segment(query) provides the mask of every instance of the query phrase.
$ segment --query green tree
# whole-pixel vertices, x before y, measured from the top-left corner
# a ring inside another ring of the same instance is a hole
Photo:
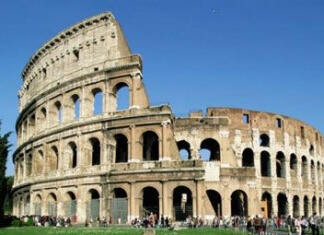
[[[9,149],[11,145],[9,142],[9,137],[11,133],[12,132],[7,133],[2,136],[1,133],[1,119],[0,121],[0,224],[2,220],[3,222],[4,220],[4,209],[3,207],[7,192],[7,179],[5,176],[7,157],[8,157]]]
[[[7,177],[6,178],[6,194],[4,204],[4,213],[6,214],[10,214],[12,213],[13,205],[13,200],[12,189],[14,178],[13,176],[9,176]]]

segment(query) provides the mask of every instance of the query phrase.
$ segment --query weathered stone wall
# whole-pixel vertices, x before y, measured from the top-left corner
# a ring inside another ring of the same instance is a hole
[[[248,215],[262,214],[261,201],[268,200],[270,212],[265,216],[282,215],[301,215],[316,211],[322,214],[323,208],[324,163],[323,158],[323,137],[318,130],[300,121],[276,114],[229,108],[208,108],[206,116],[199,112],[191,113],[189,117],[175,118],[170,107],[165,105],[153,107],[149,103],[142,77],[142,62],[140,56],[132,55],[118,23],[110,13],[104,13],[78,23],[59,34],[41,47],[32,57],[23,71],[23,84],[19,94],[20,112],[16,125],[18,136],[18,146],[13,157],[15,165],[14,200],[14,215],[37,214],[77,217],[75,222],[84,222],[94,215],[107,218],[114,215],[114,205],[119,200],[127,203],[124,223],[152,212],[177,220],[182,220],[189,215],[210,220],[215,216]],[[118,106],[119,90],[124,87],[128,88],[128,107],[121,111]]]

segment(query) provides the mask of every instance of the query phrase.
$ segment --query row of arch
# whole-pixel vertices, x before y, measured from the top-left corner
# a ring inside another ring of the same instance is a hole
[[[260,155],[260,164],[261,176],[266,177],[271,177],[271,157],[268,151],[262,151]],[[286,164],[286,158],[284,152],[278,151],[276,155],[276,176],[279,178],[285,178],[287,169]],[[242,154],[242,167],[255,167],[255,158],[253,150],[247,147]],[[320,179],[321,172],[324,172],[324,164],[322,164],[318,161],[316,165],[314,160],[311,160],[310,163],[311,178],[315,181],[315,172],[317,167],[318,178]],[[300,167],[300,174],[302,178],[307,178],[309,173],[308,166],[309,163],[306,156],[303,155],[301,158]],[[295,153],[291,153],[289,161],[289,169],[295,172],[296,176],[298,171],[298,159]]]
[[[69,98],[63,100],[61,99],[55,99],[49,107],[43,106],[38,110],[30,115],[23,121],[18,130],[18,137],[25,140],[36,132],[36,130],[43,130],[50,126],[54,126],[67,121],[79,120],[81,117],[90,116],[94,116],[102,114],[104,111],[104,102],[105,98],[102,89],[99,87],[94,87],[86,97],[81,98],[81,91],[73,93]],[[129,85],[125,82],[121,82],[112,87],[112,96],[116,98],[115,103],[110,105],[114,106],[113,110],[119,110],[128,109],[130,105],[129,102]]]
[[[287,195],[281,192],[275,195],[275,200],[270,192],[265,191],[261,196],[260,201],[265,203],[267,208],[264,212],[264,216],[270,217],[274,216],[274,199],[277,203],[277,209],[276,211],[278,216],[285,216],[289,215],[291,210],[293,217],[304,215],[308,217],[315,212],[322,216],[323,208],[323,198],[314,196],[310,199],[306,194],[302,199],[299,195],[294,195],[291,202],[289,202]],[[172,217],[177,221],[183,221],[189,216],[193,216],[193,193],[187,186],[176,186],[172,192]],[[162,213],[159,201],[161,197],[158,190],[152,186],[147,186],[142,189],[138,198],[142,202],[138,204],[140,216],[152,213],[158,216]],[[125,189],[116,187],[112,191],[112,197],[110,205],[110,214],[115,222],[120,216],[123,222],[127,222],[129,210],[128,207],[129,196]],[[40,194],[36,194],[33,201],[34,215],[41,215],[46,214],[52,216],[57,216],[57,209],[58,199],[55,193],[50,192],[44,200]],[[231,216],[246,216],[250,215],[249,208],[249,199],[246,192],[240,189],[232,192],[230,198]],[[87,193],[84,210],[87,219],[97,219],[100,215],[100,200],[102,199],[99,192],[95,189],[90,189]],[[73,191],[67,191],[64,195],[61,201],[64,215],[74,219],[77,212],[78,203],[78,199]],[[223,207],[224,200],[219,192],[213,189],[209,189],[205,191],[212,210],[212,215],[223,216]],[[30,196],[28,195],[25,200],[21,196],[18,200],[18,213],[20,216],[24,212],[25,216],[30,213]]]
[[[63,166],[64,169],[72,169],[78,167],[80,163],[80,147],[74,141],[70,141],[64,149],[63,157],[59,157],[60,153],[56,145],[51,146],[46,156],[42,150],[38,150],[34,155],[31,153],[26,154],[25,159],[22,155],[16,162],[16,175],[18,179],[21,179],[24,174],[24,169],[27,177],[33,174],[36,175],[46,172],[52,172],[59,169],[59,162],[60,160],[64,161]],[[146,131],[141,135],[140,140],[142,147],[142,157],[143,161],[159,161],[159,153],[160,143],[158,135],[152,131]],[[86,148],[89,156],[84,156],[87,165],[93,166],[102,164],[102,153],[101,149],[102,144],[98,138],[92,136],[83,147]],[[114,163],[125,163],[129,161],[129,142],[126,136],[122,134],[118,134],[114,135],[115,145]]]

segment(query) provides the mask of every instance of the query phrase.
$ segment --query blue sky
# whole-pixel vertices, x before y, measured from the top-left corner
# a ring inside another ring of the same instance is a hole
[[[164,103],[170,104],[176,116],[186,116],[188,112],[200,109],[204,110],[209,106],[221,106],[236,107],[280,113],[302,120],[324,132],[324,1],[320,0],[251,0],[247,1],[189,0],[67,0],[46,1],[42,0],[1,0],[0,21],[0,117],[3,123],[1,132],[13,131],[18,113],[17,93],[21,85],[20,73],[26,62],[41,45],[62,30],[83,19],[105,11],[111,11],[122,26],[125,35],[134,54],[141,54],[144,64],[144,80],[152,106]],[[7,174],[13,175],[13,164],[9,156]],[[16,137],[12,135],[11,141],[15,149]]]

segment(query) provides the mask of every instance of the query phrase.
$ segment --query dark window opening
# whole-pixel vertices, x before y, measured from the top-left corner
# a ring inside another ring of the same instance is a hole
[[[293,170],[297,171],[297,156],[295,154],[291,154],[290,157],[290,169]]]
[[[141,214],[145,216],[150,214],[152,213],[157,215],[158,217],[159,213],[159,194],[157,190],[155,188],[151,187],[147,187],[142,190],[143,196],[142,209]]]
[[[45,108],[43,108],[42,107],[41,112],[43,116],[43,118],[44,120],[47,116],[47,112]]]
[[[309,200],[307,196],[305,196],[304,199],[304,206],[303,204],[304,210],[304,215],[307,219],[309,216]]]
[[[76,60],[78,61],[79,59],[79,50],[78,49],[74,49],[73,52],[74,55]]]
[[[243,114],[242,119],[243,123],[245,124],[249,124],[250,122],[249,114]]]
[[[214,213],[217,217],[221,217],[222,215],[222,200],[221,196],[217,191],[211,190],[207,190],[207,195],[212,206],[214,211]]]
[[[312,145],[310,145],[309,152],[310,155],[313,156],[314,156],[314,146]]]
[[[219,143],[216,140],[209,138],[203,141],[200,146],[200,154],[202,159],[206,161],[220,161],[221,159],[220,151],[220,147]]]
[[[96,165],[100,165],[100,151],[101,153],[100,143],[98,139],[94,138],[93,137],[90,141],[92,146],[92,166]]]
[[[69,144],[72,152],[71,167],[74,168],[77,166],[77,147],[75,143],[73,142],[72,142]]]
[[[143,160],[146,161],[158,161],[159,159],[159,141],[158,137],[154,132],[150,131],[147,132],[146,132],[142,135],[143,143]]]
[[[300,216],[299,202],[299,198],[298,196],[294,196],[293,199],[293,217],[296,218],[299,216]]]
[[[315,196],[312,198],[312,213],[318,212],[317,211],[317,200]]]
[[[262,152],[261,153],[261,176],[264,177],[271,177],[271,167],[270,154],[268,152],[264,151]]]
[[[270,139],[268,135],[266,134],[262,134],[261,136],[260,134],[259,142],[260,146],[265,147],[269,147],[270,145]]]
[[[248,199],[247,195],[244,191],[240,190],[236,190],[238,191],[233,192],[231,196],[231,216],[241,216],[239,217],[247,216],[248,214]]]
[[[185,221],[189,216],[192,217],[193,215],[193,206],[192,193],[190,189],[184,186],[179,186],[173,190],[173,201],[174,217],[176,221]]]
[[[56,146],[52,146],[51,151],[52,149],[51,154],[49,158],[48,167],[49,165],[49,171],[53,171],[58,169],[58,162],[59,154],[58,150]]]
[[[182,160],[187,160],[191,159],[190,146],[190,145],[187,141],[183,140],[182,141],[178,141],[177,144],[180,156]]]
[[[276,118],[276,128],[281,128],[282,126],[282,120],[280,118]]]
[[[45,68],[42,69],[43,74],[43,78],[46,78],[47,76],[47,69]]]
[[[279,193],[277,198],[278,204],[278,216],[284,216],[284,217],[288,215],[288,210],[287,212],[288,204],[288,203],[286,195],[282,193]]]
[[[301,175],[303,178],[307,179],[308,175],[307,164],[307,159],[304,155],[302,158],[302,162]]]
[[[311,178],[314,183],[315,180],[315,165],[313,159],[311,162]]]
[[[127,198],[127,194],[125,190],[121,188],[115,188],[114,191],[114,198]]]
[[[305,138],[305,130],[303,126],[301,126],[301,138]]]
[[[283,153],[282,152],[278,152],[276,156],[276,174],[278,178],[285,178],[286,173],[285,170],[285,157]]]
[[[252,149],[248,148],[244,150],[242,156],[243,156],[242,159],[242,167],[254,167],[254,153]]]
[[[118,163],[124,162],[128,162],[128,142],[127,138],[123,135],[121,134],[117,134],[116,136],[115,134],[116,146],[116,155],[115,162]]]

